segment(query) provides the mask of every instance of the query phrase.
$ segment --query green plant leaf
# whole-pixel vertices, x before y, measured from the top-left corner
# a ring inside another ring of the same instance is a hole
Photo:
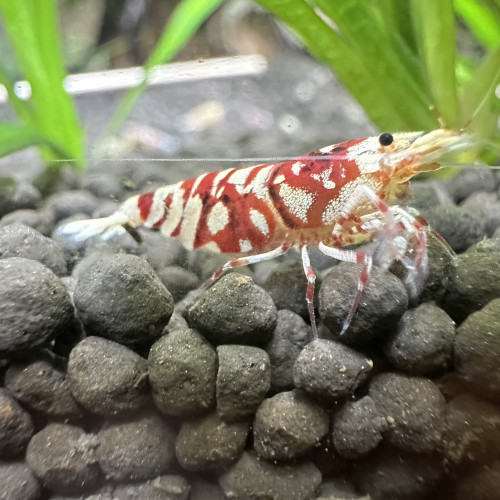
[[[428,85],[432,94],[437,113],[449,128],[455,128],[460,126],[459,119],[455,71],[456,42],[455,17],[453,6],[453,0],[412,0],[413,16],[416,28],[420,54],[424,65]]]
[[[154,67],[167,62],[175,56],[182,47],[186,44],[201,25],[219,6],[223,0],[183,0],[174,10],[153,52],[148,59],[144,66],[146,74],[142,83],[128,91],[120,103],[109,124],[106,135],[113,135],[118,131],[147,85],[149,73]]]
[[[58,152],[58,147],[47,138],[39,133],[38,130],[30,126],[21,124],[17,125],[4,122],[0,122],[0,157],[6,156],[13,153],[32,146],[44,146],[53,148]],[[59,151],[60,154],[64,155],[66,153]]]
[[[42,157],[48,161],[60,158],[59,153],[64,150],[68,154],[68,158],[76,160],[75,166],[84,167],[84,154],[83,133],[78,120],[72,99],[64,90],[63,83],[65,75],[64,64],[61,52],[56,5],[55,0],[24,0],[20,2],[12,2],[8,0],[0,0],[0,11],[5,29],[22,73],[31,86],[32,94],[30,104],[32,111],[30,123],[37,128],[40,136],[47,137],[56,148],[42,146]],[[13,106],[23,120],[27,121],[27,115],[20,110],[19,102]]]
[[[478,41],[485,47],[490,49],[494,49],[500,46],[500,19],[497,13],[492,9],[484,1],[480,2],[476,0],[454,0],[455,9],[457,13],[466,23]]]

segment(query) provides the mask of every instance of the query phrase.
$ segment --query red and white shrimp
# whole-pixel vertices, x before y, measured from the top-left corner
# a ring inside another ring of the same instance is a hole
[[[429,133],[385,133],[380,136],[354,140],[326,147],[291,161],[207,173],[192,179],[159,188],[153,192],[131,197],[113,214],[107,218],[71,222],[59,228],[58,233],[79,240],[100,234],[106,238],[120,230],[141,226],[158,230],[167,236],[178,237],[188,250],[201,248],[234,256],[202,286],[207,287],[229,269],[278,257],[294,246],[300,249],[308,285],[306,298],[313,332],[317,337],[313,303],[315,276],[310,264],[308,246],[317,245],[320,251],[339,260],[363,263],[363,268],[358,285],[358,291],[341,333],[349,326],[369,277],[374,256],[372,252],[349,249],[345,246],[376,240],[377,265],[387,268],[397,259],[407,268],[406,282],[411,293],[416,294],[425,277],[427,268],[427,240],[425,224],[398,204],[408,193],[410,178],[421,172],[437,169],[444,154],[468,149],[472,143],[471,137],[462,132],[439,129]]]

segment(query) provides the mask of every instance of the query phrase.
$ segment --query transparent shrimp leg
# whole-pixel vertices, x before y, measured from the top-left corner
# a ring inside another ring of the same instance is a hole
[[[372,253],[326,246],[323,242],[320,242],[318,247],[321,252],[338,260],[356,263],[362,263],[363,267],[358,281],[357,292],[348,315],[344,321],[340,335],[342,335],[348,328],[359,305],[363,291],[369,279],[373,263],[373,258]],[[349,205],[344,207],[343,216],[347,220],[355,207],[359,206],[363,198],[367,198],[377,209],[380,213],[383,219],[383,226],[394,228],[399,224],[395,219],[390,207],[371,189],[366,186],[358,186],[351,198]]]
[[[311,267],[309,253],[308,255],[307,245],[303,245],[301,251],[302,260],[305,276],[306,274],[307,282],[306,300],[314,339],[318,338],[317,326],[316,324],[314,308],[314,296],[316,276]]]

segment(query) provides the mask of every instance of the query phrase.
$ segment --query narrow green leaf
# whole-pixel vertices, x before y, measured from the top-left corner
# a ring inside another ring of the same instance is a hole
[[[40,135],[50,138],[52,144],[57,144],[59,151],[64,150],[68,153],[68,157],[77,160],[75,166],[84,166],[84,154],[83,133],[78,120],[72,99],[64,90],[63,83],[65,72],[60,43],[56,4],[56,0],[24,0],[20,2],[12,2],[8,0],[0,0],[0,13],[3,19],[6,33],[12,46],[21,71],[25,78],[31,85],[32,93],[30,104],[32,111],[30,123],[38,129]],[[46,160],[59,159],[59,154],[52,148],[42,147],[42,155]],[[21,112],[20,117],[26,121],[26,117]]]
[[[456,39],[453,0],[412,0],[413,16],[417,31],[420,54],[422,58],[426,73],[428,85],[431,91],[437,112],[449,128],[455,128],[460,125],[459,120],[455,74]]]
[[[462,125],[471,120],[471,128],[479,137],[486,138],[492,135],[493,131],[497,127],[498,113],[498,99],[495,95],[495,91],[500,82],[500,47],[488,55],[474,73],[468,85],[464,87],[460,94],[460,104]],[[496,101],[497,109],[493,108]]]
[[[167,62],[175,56],[179,51],[190,39],[202,24],[219,6],[223,0],[183,0],[174,10],[162,35],[152,54],[148,59],[144,66],[147,73],[142,83],[128,91],[120,103],[109,124],[106,135],[112,135],[118,131],[147,85],[149,73],[154,67]]]
[[[409,129],[433,128],[436,124],[435,119],[429,109],[432,102],[425,89],[423,77],[418,66],[408,57],[408,53],[403,48],[400,41],[393,37],[387,28],[381,11],[376,9],[374,4],[361,0],[345,0],[340,3],[333,3],[329,0],[316,0],[318,7],[334,21],[344,39],[355,50],[372,77],[372,81],[377,80],[379,86],[385,88],[385,99],[398,103],[398,111]],[[384,96],[378,95],[379,100]],[[343,64],[349,64],[348,60]]]
[[[39,133],[35,128],[25,125],[15,125],[8,123],[0,122],[0,157],[6,156],[20,150],[33,146],[45,146],[52,147],[54,146],[50,140]]]
[[[459,16],[462,17],[478,41],[486,48],[493,49],[500,46],[500,17],[484,2],[480,2],[476,0],[454,0],[455,9]]]
[[[373,122],[382,129],[391,130],[402,130],[407,129],[408,125],[400,112],[400,103],[395,102],[384,87],[374,76],[366,65],[364,60],[348,42],[342,38],[342,34],[338,34],[328,22],[305,0],[257,0],[261,5],[287,23],[313,55],[330,66],[340,80],[348,89],[363,107]]]

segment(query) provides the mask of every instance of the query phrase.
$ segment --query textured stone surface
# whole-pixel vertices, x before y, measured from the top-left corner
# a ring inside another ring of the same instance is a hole
[[[39,347],[60,334],[74,327],[74,309],[66,288],[57,276],[46,267],[35,261],[18,257],[0,259],[0,317],[0,354],[8,355],[10,353],[27,351]]]
[[[188,321],[192,327],[196,328],[210,340],[216,343],[236,343],[256,345],[264,344],[270,339],[277,321],[277,310],[269,294],[261,288],[254,284],[251,278],[235,272],[222,277],[218,282],[201,295],[188,311]]]
[[[126,345],[150,345],[160,337],[173,312],[173,298],[151,268],[142,258],[129,255],[114,255],[98,261],[91,265],[78,281],[74,294],[74,299],[78,314],[88,334],[105,337]]]

